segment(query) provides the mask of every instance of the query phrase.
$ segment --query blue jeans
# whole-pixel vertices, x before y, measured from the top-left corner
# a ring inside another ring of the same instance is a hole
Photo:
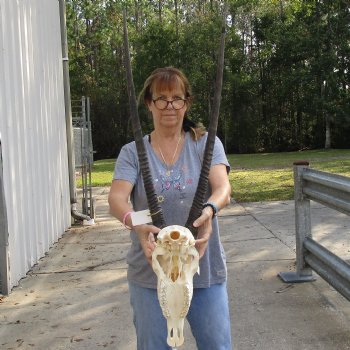
[[[198,350],[232,350],[231,339],[231,331],[229,311],[226,283],[213,285],[209,288],[198,288],[194,289],[193,296],[187,318],[197,345]],[[137,341],[137,350],[167,350],[172,348],[167,345],[167,323],[162,313],[159,303],[156,289],[145,288],[129,282],[130,299],[134,314],[134,324],[136,329]],[[185,336],[185,345],[186,343],[186,334]]]

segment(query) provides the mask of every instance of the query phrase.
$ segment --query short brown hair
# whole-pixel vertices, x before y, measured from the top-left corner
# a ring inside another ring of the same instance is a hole
[[[142,101],[147,105],[152,102],[152,96],[153,92],[163,90],[171,90],[176,87],[180,87],[184,94],[188,108],[190,108],[193,99],[191,86],[187,78],[184,73],[180,70],[174,67],[169,66],[169,67],[158,68],[154,70],[151,74],[146,80],[144,84],[143,88],[139,96],[139,103]],[[186,115],[185,116],[183,127],[185,131],[189,131],[189,130],[193,132],[193,138],[197,139],[204,135],[205,131],[204,127],[201,123],[195,124],[192,122],[190,122]],[[192,126],[188,128],[189,121]],[[192,125],[193,123],[194,127]]]
[[[139,103],[142,99],[146,105],[152,101],[152,94],[153,92],[167,89],[171,90],[175,87],[180,87],[183,91],[186,99],[189,104],[192,98],[192,93],[191,88],[189,82],[187,78],[179,69],[172,67],[156,68],[146,80],[143,88],[139,96]]]

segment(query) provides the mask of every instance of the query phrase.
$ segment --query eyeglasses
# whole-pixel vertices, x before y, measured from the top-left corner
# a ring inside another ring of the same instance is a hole
[[[177,98],[171,101],[166,100],[161,97],[151,101],[155,102],[154,103],[157,109],[162,110],[166,110],[164,109],[168,108],[169,103],[170,103],[173,109],[178,110],[182,109],[185,106],[186,100],[181,98]]]

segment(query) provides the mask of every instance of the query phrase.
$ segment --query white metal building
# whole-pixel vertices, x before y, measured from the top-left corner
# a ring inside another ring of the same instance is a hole
[[[38,260],[45,254],[71,224],[68,163],[62,59],[59,6],[58,0],[0,0],[0,139],[1,143],[0,184],[0,293],[9,292]]]

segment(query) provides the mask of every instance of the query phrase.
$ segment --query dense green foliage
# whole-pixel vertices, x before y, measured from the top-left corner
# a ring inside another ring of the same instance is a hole
[[[350,6],[348,0],[226,0],[228,6],[224,82],[218,134],[223,141],[227,153],[240,153],[269,151],[287,151],[311,148],[350,148],[350,94],[349,90],[350,70]],[[122,145],[132,139],[123,58],[122,27],[122,7],[127,6],[130,45],[136,93],[141,90],[143,82],[153,69],[160,66],[172,65],[181,68],[188,76],[192,84],[195,100],[189,116],[207,125],[214,85],[216,57],[219,44],[220,18],[224,1],[214,0],[200,0],[196,1],[180,0],[169,1],[159,0],[94,0],[67,0],[67,18],[70,59],[71,88],[73,97],[90,96],[92,105],[93,141],[97,159],[115,157]],[[150,119],[144,108],[140,108],[144,134],[150,129]]]

